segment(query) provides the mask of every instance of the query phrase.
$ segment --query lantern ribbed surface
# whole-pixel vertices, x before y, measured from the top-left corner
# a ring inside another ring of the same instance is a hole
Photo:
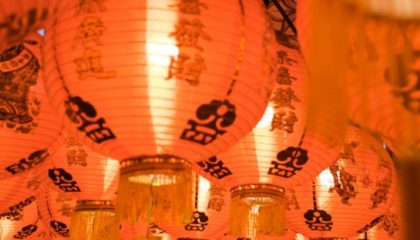
[[[47,88],[55,108],[77,132],[77,137],[104,154],[119,160],[144,156],[168,154],[192,161],[211,156],[229,147],[252,129],[264,112],[271,87],[269,46],[270,36],[261,3],[252,0],[230,1],[198,0],[193,1],[181,0],[140,1],[130,0],[122,2],[115,0],[99,1],[82,1],[75,5],[65,8],[57,14],[57,21],[47,29],[45,49]]]
[[[288,226],[295,231],[311,238],[345,238],[354,236],[376,224],[392,205],[397,182],[395,169],[393,161],[381,142],[374,138],[367,132],[357,127],[351,127],[348,131],[344,144],[339,155],[336,157],[337,161],[324,171],[312,182],[307,183],[302,186],[286,191],[287,205]]]
[[[64,127],[63,123],[52,109],[46,94],[43,76],[41,69],[42,68],[40,48],[41,38],[38,34],[33,34],[22,42],[0,53],[0,116],[0,135],[1,139],[0,150],[0,179],[11,177],[20,174],[24,173],[49,161],[50,156],[57,150],[62,139],[61,133]]]

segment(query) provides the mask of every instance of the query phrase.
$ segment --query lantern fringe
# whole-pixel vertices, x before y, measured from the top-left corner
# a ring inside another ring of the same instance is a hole
[[[163,166],[156,162],[154,165],[149,165],[142,169],[126,172],[122,167],[117,198],[117,214],[119,219],[125,219],[134,224],[139,220],[149,223],[165,221],[170,222],[177,226],[183,226],[191,220],[193,212],[192,201],[192,170],[190,166],[188,167]]]
[[[119,240],[119,224],[116,217],[115,209],[103,208],[105,209],[97,208],[85,209],[77,210],[77,208],[72,212],[70,238],[72,240],[90,240],[94,239],[111,240]]]
[[[285,201],[284,192],[271,192],[266,190],[260,191],[262,189],[253,189],[251,190],[245,190],[245,192],[240,192],[236,195],[233,191],[232,193],[230,225],[229,234],[236,237],[243,237],[255,240],[262,239],[268,236],[272,237],[279,236],[285,233]]]

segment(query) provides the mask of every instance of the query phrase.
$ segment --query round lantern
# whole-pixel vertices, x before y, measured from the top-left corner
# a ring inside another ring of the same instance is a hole
[[[304,62],[298,50],[298,45],[289,35],[296,36],[285,25],[284,17],[274,11],[271,5],[268,5],[274,23],[277,42],[276,47],[277,59],[275,65],[276,84],[270,97],[270,102],[261,120],[251,132],[236,144],[225,152],[199,162],[198,163],[200,174],[218,182],[231,191],[231,220],[229,233],[236,237],[245,237],[253,239],[266,235],[281,235],[284,227],[284,187],[290,187],[309,181],[321,171],[332,163],[334,159],[334,152],[338,152],[338,147],[334,147],[334,142],[319,138],[306,128],[307,111],[305,106],[308,104],[306,91],[308,78]],[[293,19],[293,6],[283,5],[291,15],[287,17]],[[323,127],[321,122],[318,127]]]
[[[64,125],[52,110],[48,99],[45,92],[45,88],[43,76],[41,72],[40,45],[41,37],[37,34],[33,34],[22,42],[0,53],[0,137],[1,141],[0,146],[0,179],[14,176],[18,174],[25,173],[44,162],[48,161],[49,157],[59,146],[61,135]]]
[[[183,201],[191,201],[194,211],[191,220],[183,226],[177,226],[170,222],[156,222],[155,224],[165,232],[175,238],[208,239],[216,239],[222,237],[224,233],[228,230],[230,207],[230,195],[228,191],[214,184],[210,184],[207,180],[194,174],[195,181],[194,181],[192,193],[191,195],[182,197]]]
[[[77,240],[102,239],[118,239],[118,226],[115,210],[115,202],[119,171],[119,161],[108,158],[91,150],[76,140],[71,136],[67,136],[65,143],[53,157],[53,166],[48,171],[49,184],[54,186],[55,190],[63,194],[67,194],[77,199],[76,205],[71,207],[72,211],[71,219],[70,228],[71,239]],[[49,217],[54,220],[55,215]]]
[[[176,210],[168,214],[168,210],[177,208],[186,213],[189,207],[170,202],[159,191],[170,195],[177,191],[186,192],[190,184],[183,183],[190,181],[190,166],[186,160],[193,162],[220,152],[236,142],[255,126],[266,107],[271,85],[270,73],[269,34],[262,5],[259,1],[251,0],[179,0],[145,1],[129,0],[122,3],[118,0],[82,1],[59,12],[55,23],[47,28],[45,52],[47,66],[45,72],[48,79],[48,89],[55,108],[76,132],[76,137],[103,154],[122,161],[120,197],[126,196],[125,191],[146,193],[137,202],[127,198],[120,205],[122,217],[140,216],[151,221],[150,216],[177,216],[173,221],[183,224],[191,215],[180,216]],[[152,202],[147,200],[151,189],[156,193]],[[146,201],[153,205],[140,208]]]
[[[16,214],[9,214],[7,215],[1,214],[0,221],[0,239],[26,239],[31,240],[40,239],[43,234],[40,230],[42,225],[41,220],[38,215],[36,199],[35,197],[30,199],[19,204],[19,209],[15,208]],[[15,192],[19,188],[14,188]],[[18,205],[15,206],[18,207]]]
[[[310,238],[346,238],[356,235],[358,231],[362,231],[376,224],[381,217],[391,206],[396,185],[396,179],[393,161],[381,142],[362,129],[353,126],[348,131],[344,144],[336,162],[318,176],[314,181],[288,191],[288,227]]]
[[[22,41],[29,35],[35,32],[44,26],[47,22],[52,20],[57,8],[65,1],[53,0],[3,0],[0,4],[0,39],[2,40],[0,43],[0,51],[4,51],[11,46]]]

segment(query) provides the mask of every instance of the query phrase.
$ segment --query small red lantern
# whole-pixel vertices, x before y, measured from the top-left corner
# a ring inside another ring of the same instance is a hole
[[[370,228],[379,222],[381,218],[388,210],[392,204],[396,185],[396,174],[393,161],[381,142],[374,138],[368,132],[353,126],[348,132],[344,145],[335,163],[321,173],[313,183],[308,183],[288,191],[288,227],[310,238],[345,238],[353,236]]]

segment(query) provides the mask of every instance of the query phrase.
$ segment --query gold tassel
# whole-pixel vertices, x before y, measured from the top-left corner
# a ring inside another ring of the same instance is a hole
[[[128,159],[121,162],[121,170],[120,183],[117,198],[117,213],[120,219],[127,219],[133,223],[139,220],[149,223],[163,221],[172,223],[178,226],[182,226],[188,223],[192,216],[192,201],[186,201],[185,196],[192,196],[192,173],[191,164],[184,160],[169,156],[158,156],[156,157],[149,157]]]
[[[236,237],[249,238],[253,240],[263,239],[268,236],[278,236],[285,233],[285,200],[283,188],[272,185],[264,184],[257,184],[253,185],[242,185],[231,190],[231,218],[229,234]]]
[[[71,223],[71,227],[70,236],[72,240],[94,240],[98,239],[105,240],[119,240],[119,224],[117,220],[114,206],[111,201],[96,201],[88,200],[86,201],[78,201],[77,205],[72,214]]]

